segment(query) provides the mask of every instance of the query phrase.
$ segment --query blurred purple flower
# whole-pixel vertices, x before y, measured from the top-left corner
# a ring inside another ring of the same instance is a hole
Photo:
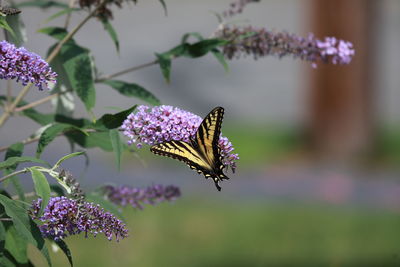
[[[107,198],[116,205],[125,206],[129,205],[135,208],[143,209],[143,204],[149,204],[154,205],[159,203],[168,201],[172,201],[180,197],[181,193],[179,187],[171,185],[167,186],[159,185],[150,186],[146,188],[141,188],[126,186],[119,186],[117,187],[109,185],[104,187],[103,186],[104,193]]]
[[[38,227],[44,237],[56,240],[65,238],[69,235],[80,234],[78,233],[84,232],[86,238],[90,232],[94,237],[99,233],[104,233],[108,240],[112,240],[114,234],[117,241],[128,236],[128,231],[125,227],[124,223],[118,219],[112,214],[102,209],[99,205],[87,202],[80,204],[77,200],[69,199],[63,196],[51,198],[47,206],[44,211],[43,215],[39,217],[39,212],[42,199],[38,199],[33,202],[30,212],[33,218],[41,221],[43,224]]]
[[[22,47],[18,48],[14,45],[5,41],[0,41],[0,79],[16,79],[17,82],[21,81],[23,85],[27,85],[29,83],[33,83],[41,90],[48,87],[49,82],[55,83],[57,74],[53,72],[49,64],[42,59],[39,55],[28,51]]]
[[[230,4],[229,9],[223,12],[222,15],[225,17],[231,17],[238,14],[242,13],[246,5],[253,2],[258,2],[261,0],[237,0],[231,3]]]
[[[317,62],[321,61],[325,63],[342,64],[349,64],[355,53],[352,43],[344,40],[339,40],[334,37],[327,37],[323,40],[316,39],[313,34],[309,34],[307,38],[305,38],[285,32],[275,32],[269,31],[264,28],[258,29],[250,26],[246,27],[230,27],[223,24],[220,29],[215,33],[215,37],[230,41],[228,44],[223,46],[223,53],[230,59],[248,55],[252,55],[256,59],[266,56],[274,55],[280,58],[290,55],[296,58],[311,62],[313,67],[317,67]]]
[[[180,140],[188,142],[195,134],[202,121],[202,118],[190,112],[175,107],[164,105],[151,108],[147,106],[142,105],[137,108],[137,113],[131,113],[124,122],[122,126],[123,132],[130,140],[128,142],[129,145],[136,143],[137,148],[141,148],[143,143],[151,145],[173,140]],[[221,150],[222,162],[226,166],[230,166],[234,172],[236,165],[235,161],[239,159],[238,154],[231,153],[234,149],[231,143],[226,137],[220,136],[219,142],[218,144]]]

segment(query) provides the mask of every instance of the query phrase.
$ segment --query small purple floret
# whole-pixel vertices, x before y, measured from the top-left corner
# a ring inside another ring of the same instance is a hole
[[[16,79],[17,82],[21,82],[24,86],[29,83],[33,83],[41,90],[48,87],[50,83],[55,83],[57,74],[53,72],[49,64],[38,55],[29,51],[22,47],[18,48],[14,45],[5,41],[0,41],[0,79]]]
[[[33,202],[31,209],[31,214],[33,218],[42,222],[43,224],[38,227],[44,237],[56,240],[62,239],[70,235],[74,235],[83,232],[85,233],[85,237],[87,237],[89,233],[95,236],[99,233],[104,233],[108,240],[112,240],[114,235],[117,241],[128,236],[128,231],[125,224],[111,213],[107,212],[98,205],[93,203],[85,202],[81,204],[76,200],[70,199],[62,196],[51,198],[42,216],[38,217],[41,203],[41,199],[38,199]]]
[[[162,185],[155,185],[144,188],[133,187],[124,185],[116,187],[109,185],[103,188],[105,196],[112,202],[117,205],[121,206],[125,206],[129,205],[135,208],[143,209],[143,204],[147,204],[154,205],[163,202],[168,202],[173,201],[181,196],[180,188],[173,185],[166,186]]]
[[[266,56],[276,56],[280,58],[288,56],[311,62],[312,66],[316,67],[319,60],[325,63],[340,64],[349,64],[355,54],[352,43],[344,40],[339,40],[334,37],[327,37],[323,40],[316,39],[313,34],[309,34],[307,38],[302,37],[285,32],[273,32],[263,28],[227,26],[223,24],[220,29],[215,33],[215,37],[230,41],[228,44],[223,46],[223,52],[228,59],[237,58],[248,55],[252,55],[256,59]]]
[[[175,107],[164,105],[158,106],[151,108],[144,105],[140,105],[135,113],[131,113],[123,123],[121,127],[123,129],[123,133],[129,138],[128,144],[130,145],[135,143],[138,148],[142,148],[142,143],[152,145],[172,140],[189,142],[191,138],[193,138],[198,128],[202,121],[202,118],[190,112]],[[235,161],[239,159],[238,154],[233,153],[234,148],[227,138],[221,135],[218,144],[221,150],[222,162],[225,166],[230,167],[234,171],[236,167]]]

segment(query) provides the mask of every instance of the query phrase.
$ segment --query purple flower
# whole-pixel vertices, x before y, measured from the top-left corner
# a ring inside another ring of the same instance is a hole
[[[266,56],[272,55],[280,58],[289,55],[307,61],[311,62],[313,67],[317,67],[317,62],[321,61],[325,63],[342,64],[349,64],[355,53],[352,43],[342,40],[338,40],[334,37],[327,37],[323,40],[316,39],[312,33],[306,38],[285,32],[275,32],[269,31],[263,28],[259,29],[251,27],[231,27],[224,25],[215,33],[216,37],[230,41],[228,44],[223,47],[223,53],[230,59],[248,55],[252,55],[256,59]]]
[[[180,140],[188,142],[193,138],[198,128],[202,121],[202,118],[194,114],[176,107],[168,106],[164,105],[151,108],[147,106],[142,105],[137,108],[137,113],[131,113],[123,123],[121,127],[123,129],[123,133],[131,140],[127,141],[129,145],[136,143],[137,148],[141,148],[143,143],[151,145],[173,140]],[[238,154],[233,153],[234,148],[227,138],[221,135],[218,144],[221,150],[222,162],[225,166],[230,166],[234,172],[236,165],[235,161],[239,159]]]
[[[104,193],[107,198],[116,205],[125,206],[129,205],[135,208],[143,209],[143,204],[149,204],[154,205],[159,203],[168,201],[172,201],[176,199],[181,196],[179,187],[171,185],[167,186],[159,185],[150,186],[146,188],[141,188],[126,186],[121,186],[117,187],[109,185],[104,187],[103,186]]]
[[[44,211],[43,215],[39,217],[39,212],[41,203],[41,199],[37,199],[33,203],[30,211],[31,215],[34,219],[40,220],[43,224],[38,227],[44,237],[56,240],[65,238],[69,235],[80,234],[78,233],[84,232],[86,238],[90,232],[94,237],[99,233],[104,233],[108,240],[112,240],[114,234],[117,241],[128,236],[128,231],[125,227],[124,223],[118,219],[111,213],[107,212],[98,205],[87,202],[80,203],[76,200],[70,199],[62,196],[51,198]]]
[[[5,41],[0,41],[0,79],[16,79],[17,82],[21,81],[22,85],[27,85],[28,83],[32,83],[40,89],[38,90],[43,90],[43,88],[48,88],[49,82],[55,83],[57,74],[53,71],[47,62],[46,62],[38,55],[29,51],[22,47],[18,48],[14,45]]]
[[[242,13],[246,5],[253,2],[258,2],[261,0],[237,0],[231,3],[229,9],[223,12],[222,15],[225,17],[231,17],[238,14]]]

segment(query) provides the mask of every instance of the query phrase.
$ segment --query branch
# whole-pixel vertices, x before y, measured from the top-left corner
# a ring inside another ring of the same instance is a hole
[[[28,172],[28,168],[24,168],[24,169],[17,171],[14,172],[4,176],[1,178],[0,179],[0,183],[14,176],[19,174]]]
[[[38,100],[26,105],[17,108],[16,107],[14,111],[16,112],[20,112],[30,108],[32,108],[39,105],[47,102],[54,98],[59,96],[63,94],[65,92],[60,93],[60,92],[53,94],[46,97]]]
[[[121,75],[148,67],[153,65],[158,64],[158,60],[156,60],[140,65],[136,66],[120,71],[113,74],[108,75],[95,79],[95,82],[98,83],[108,80]]]

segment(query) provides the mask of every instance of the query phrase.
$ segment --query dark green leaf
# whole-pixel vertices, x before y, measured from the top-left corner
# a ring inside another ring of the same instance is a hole
[[[135,105],[130,108],[115,114],[106,114],[101,117],[96,123],[94,126],[97,129],[114,129],[120,127],[129,114],[131,113],[136,109],[137,105]]]
[[[119,131],[115,129],[113,129],[109,131],[109,133],[111,142],[115,156],[116,160],[116,164],[119,171],[120,169],[121,161],[121,157],[123,150],[123,146],[120,138]]]
[[[41,214],[42,214],[44,210],[47,205],[50,198],[50,187],[48,182],[44,174],[36,169],[31,168],[28,170],[30,170],[34,184],[36,193],[38,196],[42,198],[40,215]]]
[[[60,134],[69,130],[75,129],[79,130],[79,128],[77,128],[71,125],[59,123],[58,123],[49,127],[43,131],[38,142],[38,148],[37,146],[36,156],[39,157],[44,150],[44,148],[48,145]]]
[[[148,91],[144,88],[137,84],[133,83],[128,83],[123,81],[115,80],[108,80],[103,82],[116,90],[121,94],[125,96],[131,97],[135,97],[147,102],[148,103],[154,105],[160,105],[160,100],[154,96],[151,92]]]
[[[184,34],[181,40],[182,45],[183,43],[187,43],[187,42],[189,38],[190,37],[194,37],[200,41],[205,39],[204,38],[200,33],[196,32],[192,32]]]
[[[109,21],[110,20],[102,20],[103,25],[106,30],[110,36],[116,47],[117,52],[119,53],[119,43],[118,36],[115,30]]]
[[[78,132],[74,131],[75,132],[69,132],[65,134],[71,140],[79,145],[84,148],[91,148],[98,147],[106,151],[111,151],[113,150],[112,146],[108,132],[93,132],[88,135],[83,134],[82,132]]]
[[[223,54],[219,50],[215,48],[216,49],[211,50],[212,53],[219,62],[221,63],[227,73],[229,71],[229,67],[227,63]]]
[[[48,8],[53,7],[64,8],[68,8],[68,5],[64,3],[62,3],[55,1],[37,0],[31,0],[33,1],[28,1],[20,3],[16,5],[18,8],[23,7],[31,7]]]
[[[11,34],[6,34],[6,40],[14,44],[19,47],[23,45],[27,40],[27,36],[25,26],[21,18],[21,16],[17,15],[18,16],[13,15],[15,16],[7,16],[6,19],[9,25],[13,30],[15,34],[15,37]]]
[[[95,91],[93,74],[92,63],[89,53],[82,53],[66,61],[63,64],[71,85],[74,90],[78,96],[85,105],[86,109],[89,111],[94,107],[95,103],[96,92]]]
[[[25,146],[21,143],[15,143],[8,148],[5,155],[5,160],[11,157],[18,157],[22,156],[24,147]],[[18,195],[20,200],[25,201],[25,197],[23,189],[18,176],[15,176],[4,182],[6,182],[10,180],[14,187]],[[14,165],[9,167],[4,170],[3,174],[6,175],[11,173],[16,170],[17,166],[17,164]]]
[[[92,122],[88,120],[83,118],[79,119],[72,118],[61,114],[57,114],[56,116],[55,114],[55,121],[61,123],[69,124],[79,128],[83,128],[88,127],[92,124]]]
[[[6,230],[2,222],[0,220],[0,257],[3,251],[4,251],[5,243],[6,234]]]
[[[71,266],[71,267],[73,266],[72,255],[70,250],[66,243],[62,240],[53,241],[57,244],[57,246],[63,251],[67,258]]]
[[[229,41],[218,39],[206,39],[190,45],[187,50],[187,54],[185,56],[191,57],[194,58],[203,56],[214,49],[227,43]]]
[[[163,54],[157,54],[156,52],[156,56],[158,60],[159,66],[160,64],[161,71],[167,83],[171,82],[170,81],[171,62],[171,61],[170,57],[166,56]]]
[[[61,40],[65,38],[68,33],[66,29],[65,28],[57,27],[47,27],[38,30],[39,33],[43,33],[48,35],[58,40]]]
[[[14,38],[16,39],[17,37],[14,32],[12,28],[9,25],[7,21],[5,16],[1,16],[0,14],[0,27],[8,31],[13,37]]]
[[[14,165],[15,164],[26,162],[32,162],[39,163],[45,165],[50,166],[47,162],[40,159],[33,157],[26,156],[22,157],[11,157],[6,160],[2,162],[0,162],[0,169],[2,169],[10,167]]]
[[[165,15],[166,17],[168,15],[167,8],[166,4],[164,0],[159,0],[159,1],[163,7]]]
[[[27,249],[28,241],[22,236],[19,233],[13,225],[10,225],[7,230],[7,233],[5,243],[5,248],[13,257],[20,265],[25,264],[28,262]]]
[[[28,109],[27,109],[21,112],[22,114],[31,119],[39,124],[43,126],[49,124],[54,121],[54,114],[44,114],[39,112],[32,108]]]
[[[104,198],[105,197],[96,192],[90,192],[86,197],[87,201],[92,202],[93,202],[100,205],[101,207],[115,215],[121,219],[124,219],[122,214],[116,205]]]
[[[0,202],[5,209],[5,213],[11,218],[18,233],[21,236],[26,240],[31,243],[39,249],[42,253],[46,259],[49,265],[51,266],[51,263],[45,243],[43,239],[39,229],[29,216],[25,209],[20,207],[21,206],[16,205],[16,201],[10,199],[3,195],[0,195]]]
[[[50,187],[52,192],[54,192],[58,195],[56,196],[65,196],[65,194],[63,190],[63,187],[58,184],[51,184]]]

